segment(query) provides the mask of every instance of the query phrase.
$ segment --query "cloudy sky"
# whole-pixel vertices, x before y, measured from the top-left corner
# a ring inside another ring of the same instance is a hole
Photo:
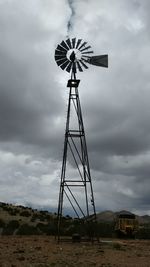
[[[36,207],[53,209],[57,207],[62,158],[68,93],[66,83],[69,78],[69,74],[59,68],[54,60],[54,52],[56,47],[63,39],[75,37],[81,38],[89,43],[93,48],[95,55],[109,53],[109,68],[105,69],[93,66],[77,76],[81,79],[79,90],[83,113],[96,206],[97,211],[108,210],[119,210],[126,209],[139,214],[150,214],[150,78],[150,0],[144,0],[25,0],[0,0],[0,201]]]

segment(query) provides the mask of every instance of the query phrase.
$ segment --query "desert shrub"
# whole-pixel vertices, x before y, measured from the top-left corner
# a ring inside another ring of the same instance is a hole
[[[39,216],[37,214],[33,214],[32,218],[31,219],[32,223],[33,222],[39,219]]]
[[[6,203],[2,202],[0,202],[0,207],[3,207],[7,205]]]
[[[40,214],[45,215],[49,212],[47,211],[42,210],[41,212],[40,210]]]
[[[37,221],[35,220],[45,221],[46,219],[45,215],[41,214],[33,214],[32,218],[31,219],[32,222]]]
[[[117,243],[114,243],[113,246],[114,249],[119,250],[121,249],[121,244]]]
[[[9,214],[15,216],[17,215],[18,211],[17,209],[11,209],[10,211],[9,209]]]
[[[66,219],[71,220],[72,220],[72,217],[70,215],[66,215]]]
[[[13,235],[14,231],[15,230],[6,226],[7,227],[3,228],[2,235]]]
[[[138,233],[136,234],[136,238],[143,239],[150,239],[150,227],[147,227],[139,229]]]
[[[54,235],[56,232],[56,225],[55,225],[52,223],[45,224],[41,223],[39,223],[38,222],[37,227],[40,231],[41,232],[44,234],[49,235]]]
[[[18,206],[18,207],[24,210],[27,208],[21,205]]]
[[[13,220],[11,221],[6,225],[5,226],[2,232],[2,235],[13,235],[15,230],[19,227],[19,222],[17,220]]]
[[[27,224],[24,224],[20,226],[17,232],[17,235],[35,235],[39,234],[39,232],[37,228],[38,227],[31,226]]]
[[[16,229],[18,228],[20,224],[19,223],[17,220],[13,220],[9,222],[7,226],[11,228]]]
[[[12,211],[12,208],[7,205],[5,206],[3,206],[3,210],[10,212]]]
[[[46,219],[42,216],[38,218],[40,219],[39,220],[44,222],[45,220]]]
[[[98,228],[98,232],[99,236],[104,237],[112,237],[114,232],[114,224],[112,223],[100,222],[102,223],[98,223],[98,227],[96,228]]]
[[[35,222],[37,220],[33,217],[32,216],[30,221],[32,222]]]
[[[31,213],[28,211],[22,211],[20,214],[20,216],[29,217],[31,216]]]
[[[18,205],[18,208],[22,209],[26,208],[24,206],[20,205]]]
[[[51,215],[48,211],[40,211],[40,214],[38,215],[39,217],[39,219],[44,219],[45,221],[49,221],[53,219],[52,213]]]
[[[1,228],[5,227],[5,223],[4,220],[0,219],[0,228]]]
[[[52,219],[52,216],[48,214],[47,213],[44,217],[46,221],[48,221]]]

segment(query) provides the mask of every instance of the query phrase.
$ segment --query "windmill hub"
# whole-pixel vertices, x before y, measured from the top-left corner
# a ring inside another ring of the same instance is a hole
[[[81,56],[82,56],[80,51],[76,49],[70,49],[67,53],[67,57],[69,61],[74,62],[79,61],[77,60],[81,60]]]

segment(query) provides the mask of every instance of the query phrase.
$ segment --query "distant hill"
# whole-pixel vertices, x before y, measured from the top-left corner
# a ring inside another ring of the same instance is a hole
[[[34,210],[34,209],[22,206],[17,206],[0,202],[0,234],[8,234],[6,235],[13,234],[19,234],[17,235],[26,234],[52,234],[55,232],[56,224],[56,214],[53,214],[47,211],[42,211]]]
[[[35,224],[40,221],[45,222],[50,219],[54,218],[56,215],[57,214],[53,214],[47,211],[41,211],[27,207],[21,206],[22,205],[16,206],[17,205],[8,204],[0,202],[0,219],[4,220],[6,223],[13,219],[16,219],[20,221],[21,222],[29,222],[34,225]]]
[[[143,225],[141,224],[150,224],[150,216],[148,215],[138,216],[137,214],[137,218],[139,222],[139,224]]]
[[[116,219],[118,214],[123,212],[124,213],[131,213],[128,211],[123,210],[123,211],[116,212],[110,211],[104,211],[97,214],[97,218],[99,222],[112,222]],[[146,224],[150,224],[150,216],[148,215],[144,215],[142,216],[136,215],[136,217],[140,225]]]
[[[110,222],[115,221],[113,220],[117,217],[116,216],[115,212],[111,211],[104,211],[97,214],[97,219],[100,223],[100,221],[103,222]]]
[[[47,211],[41,211],[34,209],[22,206],[18,206],[4,203],[0,202],[0,235],[55,235],[57,232],[57,213],[51,213]],[[129,211],[122,211],[118,212],[108,211],[104,211],[97,214],[98,223],[99,227],[99,231],[100,235],[106,236],[111,236],[114,229],[114,222],[119,212],[124,212],[129,213]],[[72,218],[68,215],[65,217],[63,217],[63,230],[65,235],[71,235],[76,227],[77,223],[76,219]],[[141,216],[136,215],[140,225],[145,225],[149,227],[150,225],[150,216],[147,215]],[[80,222],[78,226],[80,227]]]

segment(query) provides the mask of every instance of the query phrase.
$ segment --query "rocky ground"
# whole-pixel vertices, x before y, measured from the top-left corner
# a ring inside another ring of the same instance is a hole
[[[49,267],[53,266],[58,267],[80,267],[123,267],[150,267],[150,241],[139,240],[108,240],[110,241],[104,240],[99,244],[62,242],[58,244],[57,243],[54,238],[46,236],[31,236],[27,237],[19,236],[0,236],[0,267]]]

